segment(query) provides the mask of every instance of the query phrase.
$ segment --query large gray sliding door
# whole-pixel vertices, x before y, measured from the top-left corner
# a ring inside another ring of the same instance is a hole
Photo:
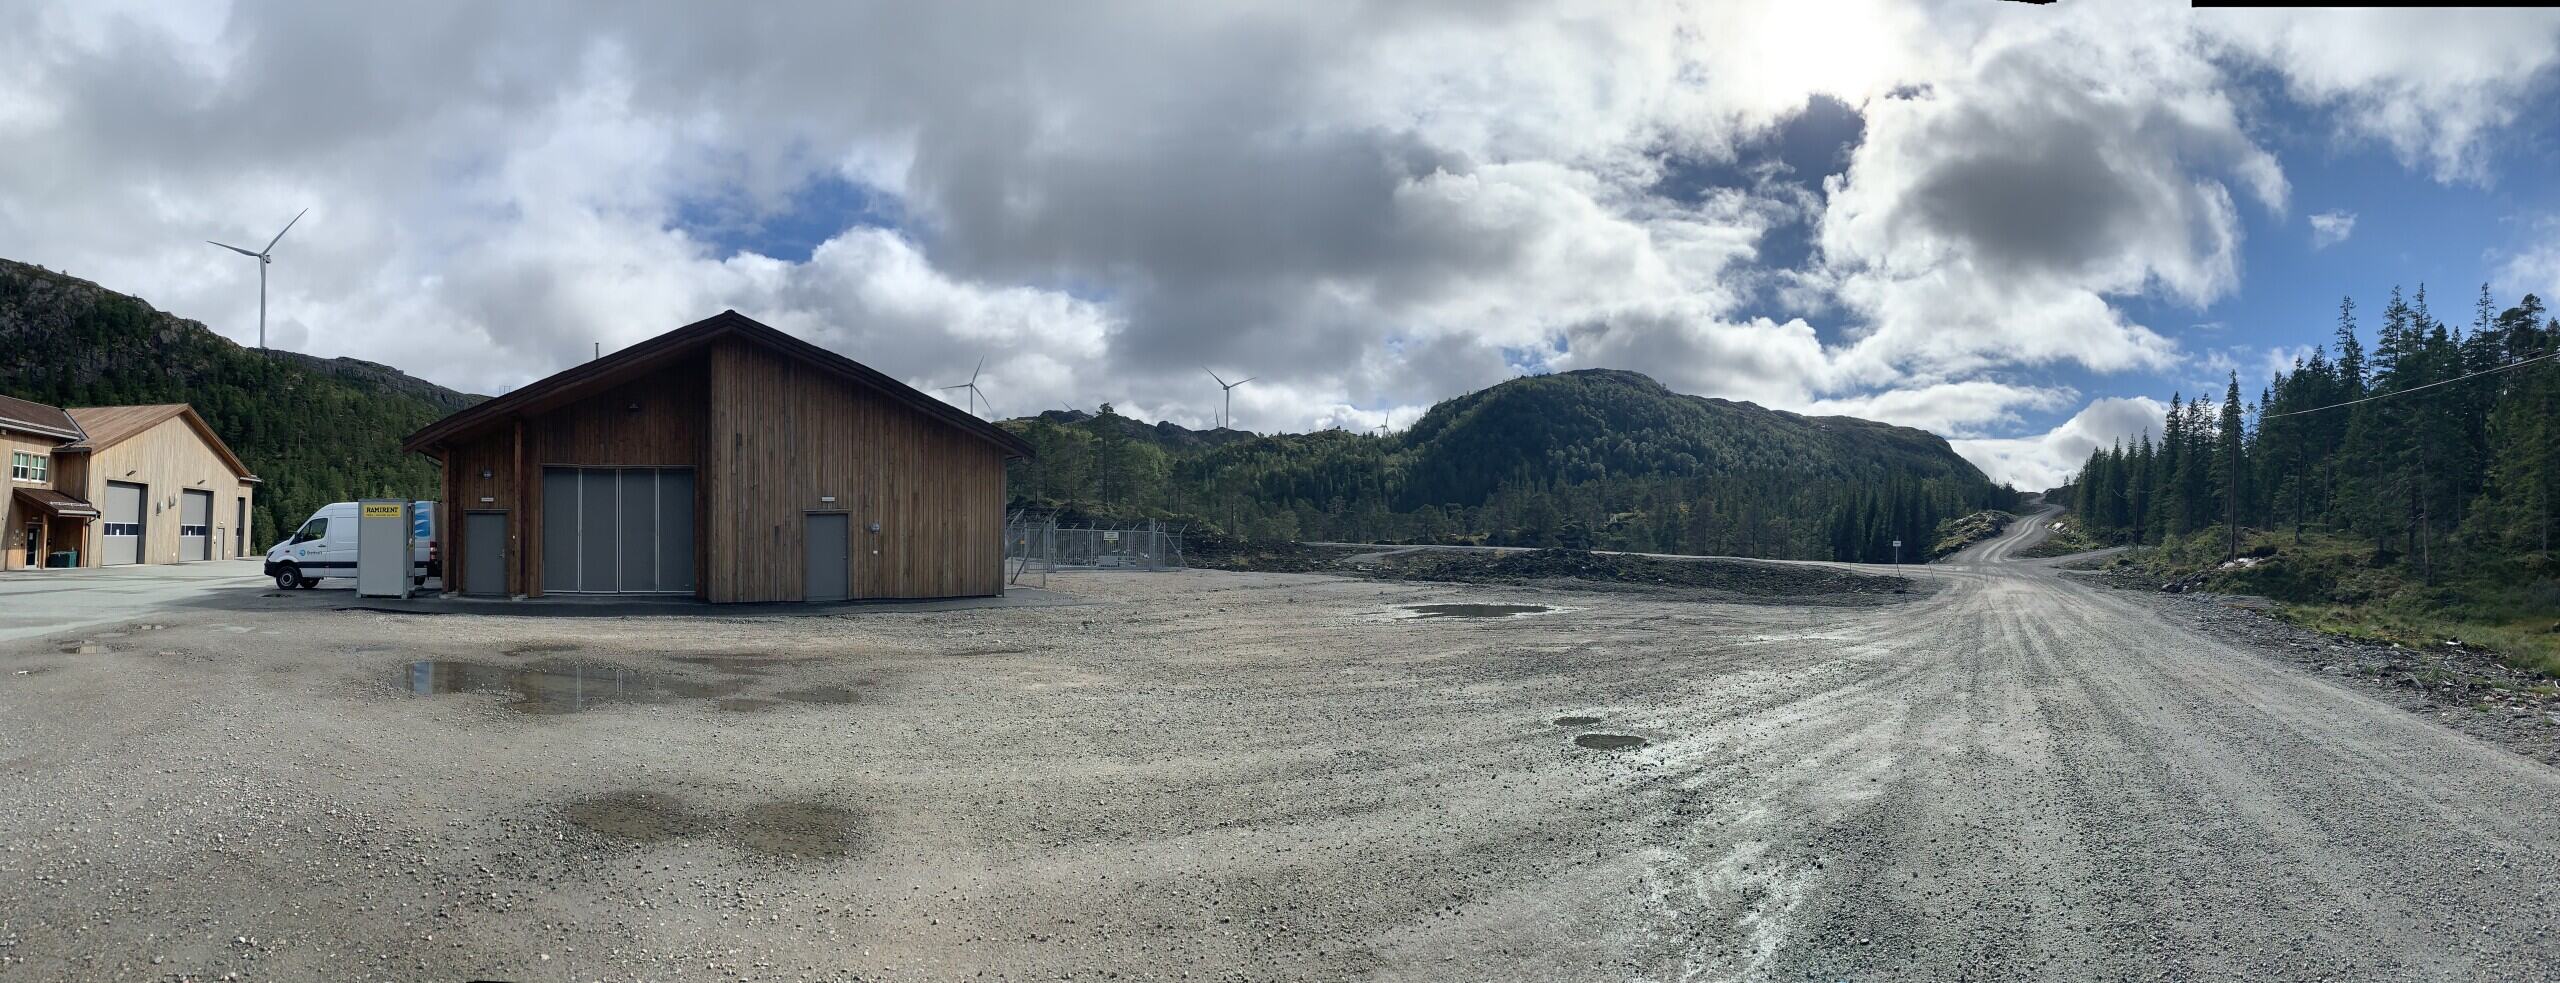
[[[694,591],[693,475],[690,469],[545,467],[543,472],[544,592],[690,592]]]
[[[189,489],[181,492],[182,513],[179,534],[179,558],[187,561],[208,560],[212,558],[211,535],[212,492]]]
[[[660,518],[657,528],[657,581],[660,590],[692,593],[696,586],[695,530],[691,515],[695,499],[695,474],[689,469],[659,469],[657,473],[657,496]]]
[[[144,485],[109,480],[106,489],[106,498],[102,521],[101,563],[105,565],[136,564],[142,560],[146,494]]]

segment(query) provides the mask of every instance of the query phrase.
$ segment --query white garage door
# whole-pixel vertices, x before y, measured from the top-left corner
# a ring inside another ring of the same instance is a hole
[[[547,593],[691,593],[694,589],[694,475],[690,469],[544,467],[541,522],[543,526],[542,590]]]
[[[190,561],[212,559],[210,534],[212,503],[212,492],[203,490],[184,490],[181,497],[182,511],[179,535],[180,559]]]
[[[107,483],[102,522],[102,563],[109,565],[141,563],[145,512],[145,486],[138,484],[111,481]]]

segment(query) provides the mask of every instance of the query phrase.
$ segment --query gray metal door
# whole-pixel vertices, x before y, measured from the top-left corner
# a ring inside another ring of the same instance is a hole
[[[849,580],[850,527],[848,514],[839,512],[813,512],[806,514],[804,600],[813,602],[844,600],[850,597]]]
[[[572,468],[544,468],[542,510],[538,513],[543,529],[542,572],[541,589],[546,592],[572,592],[580,590],[579,517],[581,470]]]
[[[616,471],[609,469],[584,469],[581,474],[577,527],[579,531],[579,592],[617,592],[618,531]]]
[[[657,584],[660,591],[692,593],[695,589],[694,514],[694,473],[684,469],[662,469],[657,472]]]
[[[616,590],[635,592],[656,591],[658,564],[658,472],[653,469],[630,469],[619,472],[618,486],[619,496],[616,536],[619,544],[619,577]]]
[[[146,491],[142,484],[108,481],[105,506],[102,518],[102,563],[108,565],[135,564],[142,560]]]
[[[213,557],[210,534],[212,503],[212,495],[209,490],[182,490],[181,499],[182,510],[179,533],[179,556],[182,561],[208,560]]]
[[[507,515],[503,512],[472,512],[466,514],[464,529],[465,570],[462,580],[464,593],[475,595],[502,595],[506,593],[506,539]]]
[[[544,469],[542,589],[546,592],[693,592],[695,578],[693,514],[694,477],[690,469],[548,467]]]

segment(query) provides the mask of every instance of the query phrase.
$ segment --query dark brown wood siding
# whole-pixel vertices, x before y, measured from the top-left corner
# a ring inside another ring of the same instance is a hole
[[[498,428],[473,441],[447,450],[446,459],[452,487],[438,518],[438,530],[442,543],[442,565],[448,591],[478,590],[463,584],[467,547],[461,534],[463,515],[471,511],[502,510],[512,512],[520,507],[516,501],[515,464],[512,428]],[[522,594],[527,586],[519,579],[515,562],[507,563],[508,579],[504,593]],[[511,523],[508,550],[511,556],[522,553],[516,530]]]
[[[1002,592],[1003,454],[996,446],[807,363],[745,340],[723,339],[710,348],[709,438],[701,526],[706,555],[714,558],[701,583],[713,601],[792,601],[804,597],[804,522],[810,511],[846,511],[853,534],[851,587],[856,598],[909,598],[990,595]]]
[[[649,466],[701,468],[707,373],[699,363],[674,366],[590,397],[552,409],[523,422],[520,459],[515,427],[494,427],[448,452],[454,475],[454,495],[445,502],[438,529],[453,531],[444,537],[444,567],[451,590],[465,590],[461,516],[470,511],[506,510],[510,515],[509,593],[539,596],[543,538],[540,469],[545,466]],[[702,515],[701,488],[706,482],[698,475],[696,515]],[[705,561],[697,541],[697,568]]]

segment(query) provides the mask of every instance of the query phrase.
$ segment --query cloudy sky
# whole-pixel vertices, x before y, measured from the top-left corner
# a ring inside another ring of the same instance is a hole
[[[255,264],[202,240],[259,244],[303,207],[311,212],[277,250],[269,337],[279,347],[382,361],[455,388],[492,393],[730,307],[926,387],[961,380],[984,358],[984,388],[1004,415],[1109,401],[1135,416],[1210,424],[1218,392],[1200,366],[1260,379],[1236,392],[1237,425],[1259,430],[1405,425],[1433,401],[1529,371],[1628,367],[1684,391],[1905,423],[1942,433],[1996,477],[2042,488],[2098,443],[2144,427],[2168,393],[2251,381],[2327,334],[2342,293],[2376,310],[2392,284],[2427,284],[2441,314],[2466,312],[2479,287],[2560,294],[2560,190],[2553,187],[2560,16],[2536,11],[2189,12],[2182,3],[1656,2],[785,3],[0,3],[0,255],[73,272],[252,341]]]

